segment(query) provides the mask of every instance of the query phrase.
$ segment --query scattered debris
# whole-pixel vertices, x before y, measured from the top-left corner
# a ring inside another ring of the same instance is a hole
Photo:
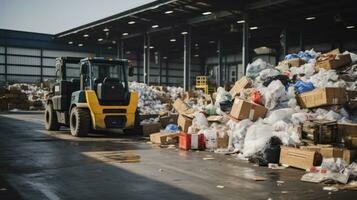
[[[263,181],[267,180],[267,178],[259,176],[256,176],[252,177],[252,180],[257,181]]]
[[[217,185],[216,187],[220,189],[222,189],[226,186],[221,185]]]

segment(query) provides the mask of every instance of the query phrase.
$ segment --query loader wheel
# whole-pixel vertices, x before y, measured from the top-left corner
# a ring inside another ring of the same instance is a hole
[[[88,110],[86,109],[74,107],[71,111],[70,116],[70,130],[72,135],[76,137],[82,137],[87,136],[90,129],[90,115]]]
[[[60,127],[60,124],[58,123],[57,116],[53,108],[53,105],[51,104],[47,104],[45,110],[45,129],[51,131],[58,131]]]

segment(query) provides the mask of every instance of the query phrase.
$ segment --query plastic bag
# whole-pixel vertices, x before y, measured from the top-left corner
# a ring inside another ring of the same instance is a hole
[[[259,58],[253,62],[248,64],[246,70],[246,75],[248,78],[255,79],[259,74],[262,70],[269,68],[273,68],[273,66],[271,65]]]
[[[272,111],[267,115],[269,116],[264,119],[264,122],[269,124],[273,124],[281,120],[289,120],[293,113],[294,114],[296,111],[294,109],[290,108],[282,108],[284,109],[280,109]]]
[[[205,140],[205,146],[207,150],[213,150],[217,148],[217,134],[216,130],[212,129],[205,129],[205,130],[198,132],[204,134]]]
[[[219,104],[223,102],[230,101],[232,100],[232,97],[230,93],[226,91],[225,90],[223,87],[218,87],[217,92],[216,100],[215,105],[218,106],[219,106]]]
[[[251,101],[258,104],[262,105],[263,103],[263,97],[260,92],[254,89],[250,94],[251,97]]]
[[[295,113],[291,115],[291,120],[294,125],[298,125],[303,123],[307,121],[309,119],[309,115],[307,113],[299,112],[300,113]]]
[[[315,88],[313,84],[310,82],[298,81],[294,84],[295,90],[296,88],[297,93],[302,93],[310,91],[314,89]]]
[[[207,129],[209,126],[208,121],[206,117],[203,113],[199,112],[195,112],[194,114],[194,118],[192,122],[192,126],[200,130]]]
[[[260,91],[263,95],[264,99],[264,103],[265,107],[269,109],[269,110],[273,109],[282,101],[288,100],[288,97],[287,97],[284,85],[282,84],[280,80],[275,80],[271,82],[267,88],[261,88]]]
[[[179,130],[178,125],[174,124],[169,124],[165,127],[165,131],[168,132],[178,132]]]
[[[228,121],[227,125],[228,125],[230,130],[231,136],[231,142],[230,147],[232,147],[237,150],[242,151],[244,144],[244,140],[248,127],[252,125],[254,123],[248,119],[245,119],[238,122],[232,120]]]
[[[260,166],[266,166],[270,163],[279,163],[280,153],[280,145],[282,144],[280,139],[278,137],[272,136],[274,137],[271,137],[262,152],[259,152],[255,154],[249,158],[249,161],[257,164]]]
[[[289,127],[289,126],[285,121],[281,120],[280,120],[276,122],[272,125],[273,131],[287,131]]]
[[[260,120],[249,127],[247,130],[246,136],[244,140],[244,146],[242,152],[245,157],[248,157],[253,155],[258,152],[262,151],[271,137],[273,136],[272,126],[265,124],[263,124]]]

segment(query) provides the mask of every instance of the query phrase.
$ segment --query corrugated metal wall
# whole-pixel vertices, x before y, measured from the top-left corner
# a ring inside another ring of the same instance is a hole
[[[0,46],[0,81],[4,81],[6,80],[11,83],[14,82],[18,82],[37,83],[47,79],[55,79],[55,58],[63,56],[81,57],[94,56],[94,54],[92,53],[75,52],[67,51],[45,50],[32,48],[28,48],[8,47]],[[75,71],[79,71],[79,69],[72,69]],[[79,66],[74,66],[77,68]]]
[[[7,80],[9,82],[19,82],[38,83],[47,79],[55,79],[55,58],[63,56],[80,57],[94,56],[94,53],[89,53],[65,51],[45,50],[32,48],[5,47],[0,46],[0,82]],[[179,60],[166,63],[166,60],[162,60],[162,68],[161,75],[162,73],[161,81],[163,85],[168,85],[183,86],[183,62]],[[155,62],[154,56],[152,57],[150,68],[150,84],[159,85],[160,66],[158,62]],[[129,81],[136,81],[143,82],[143,73],[142,58],[140,60],[139,66],[136,60],[133,60],[134,72],[134,76],[129,77]],[[191,66],[191,83],[194,84],[195,76],[201,74],[201,66],[194,63]],[[78,65],[73,65],[67,73],[68,78],[78,78],[79,72]]]

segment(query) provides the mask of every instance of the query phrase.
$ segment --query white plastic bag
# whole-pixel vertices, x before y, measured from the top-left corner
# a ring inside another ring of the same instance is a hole
[[[268,113],[268,118],[267,116],[264,120],[264,122],[269,124],[273,124],[279,121],[280,120],[289,120],[291,117],[296,111],[294,109],[290,108],[282,108],[284,109],[280,109],[272,111]]]
[[[244,140],[244,145],[243,150],[242,152],[245,157],[248,157],[253,155],[258,152],[262,151],[265,147],[267,143],[273,135],[272,127],[271,125],[263,124],[260,120],[249,127],[247,131],[246,136]]]

